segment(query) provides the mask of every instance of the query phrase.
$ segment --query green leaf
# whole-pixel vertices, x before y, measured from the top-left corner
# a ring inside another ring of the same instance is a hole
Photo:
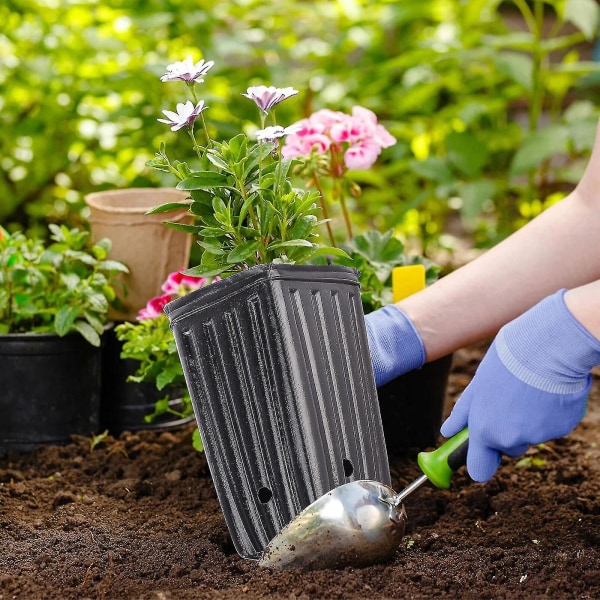
[[[600,19],[600,8],[595,0],[566,0],[565,4],[559,3],[557,11],[563,20],[572,23],[576,27],[585,35],[586,39],[591,41],[595,39],[598,31],[598,26]]]
[[[228,208],[224,201],[219,197],[215,196],[212,201],[213,211],[216,217],[216,213],[224,214],[228,213]],[[218,218],[217,216],[217,220],[219,220]]]
[[[268,250],[273,250],[278,248],[289,247],[313,247],[314,244],[309,241],[305,239],[293,239],[282,242],[273,243],[268,246]]]
[[[196,428],[193,433],[192,438],[192,445],[194,449],[198,452],[203,452],[204,450],[203,442],[202,441],[199,430]]]
[[[219,153],[211,149],[208,150],[206,155],[209,161],[220,170],[228,171],[229,167],[228,163],[223,159]]]
[[[413,172],[424,179],[440,182],[448,182],[453,181],[454,177],[447,163],[444,159],[437,157],[429,157],[426,159],[421,161],[417,160],[410,161],[410,167]]]
[[[541,163],[558,154],[568,152],[568,146],[569,132],[566,127],[560,126],[549,126],[525,137],[519,149],[514,156],[510,168],[510,173],[512,176],[526,173],[540,166]]]
[[[395,263],[402,260],[405,251],[404,244],[397,238],[393,234],[393,230],[389,230],[383,233],[375,230],[369,230],[354,237],[351,244],[364,256],[370,261],[375,261],[385,263]]]
[[[277,164],[275,172],[276,178],[275,185],[280,189],[284,189],[284,187],[291,164],[292,160],[286,159]]]
[[[178,222],[164,221],[163,224],[168,227],[172,229],[186,233],[197,234],[201,226],[190,224],[180,223]]]
[[[247,137],[243,134],[238,134],[229,141],[229,151],[232,163],[236,164],[240,162],[242,158],[246,157],[247,151],[247,145],[248,141]]]
[[[145,214],[149,215],[152,214],[156,214],[168,212],[178,210],[186,210],[189,208],[189,204],[185,203],[177,202],[169,202],[171,203],[166,203],[149,210]]]
[[[190,207],[190,212],[194,215],[203,219],[204,220],[211,217],[213,213],[212,204],[212,195],[208,203],[200,202],[193,202]]]
[[[126,265],[118,261],[112,260],[104,260],[97,263],[97,268],[100,270],[111,272],[129,273],[129,270]]]
[[[169,403],[169,396],[165,394],[165,396],[156,401],[154,405],[154,412],[151,414],[145,416],[144,418],[147,423],[151,423],[155,419],[160,416],[168,413],[170,408]]]
[[[446,137],[446,147],[449,161],[463,174],[469,177],[475,177],[479,175],[486,164],[488,160],[488,152],[487,147],[472,134],[468,132],[459,133],[453,132]]]
[[[228,264],[233,264],[243,262],[249,257],[258,251],[259,247],[259,242],[256,240],[250,240],[245,242],[238,246],[228,254],[227,259],[226,258]]]
[[[205,190],[193,190],[189,192],[193,201],[191,207],[198,203],[211,206],[212,204],[213,193],[209,192]]]
[[[97,316],[87,311],[83,314],[85,319],[97,332],[103,330],[104,324]]]
[[[244,202],[239,212],[238,219],[238,227],[241,227],[243,225],[249,209],[257,197],[255,193],[250,193]]]
[[[79,308],[72,306],[62,306],[56,314],[54,325],[56,333],[61,337],[62,337],[71,331],[75,321],[79,315]]]
[[[66,250],[63,252],[63,256],[73,260],[81,262],[87,265],[96,265],[96,259],[92,256],[86,252],[74,250]]]
[[[315,257],[324,256],[334,256],[348,259],[351,257],[343,249],[335,247],[324,247],[322,246],[317,248],[315,252],[311,254],[311,258]]]
[[[80,320],[75,322],[73,328],[79,332],[90,344],[96,347],[100,347],[101,343],[101,340],[99,335],[89,323]]]
[[[178,190],[189,191],[207,189],[218,187],[231,187],[229,178],[225,174],[208,171],[203,171],[201,172],[196,172],[190,177],[182,181],[176,186]]]
[[[62,274],[60,277],[61,280],[69,290],[75,290],[80,282],[81,282],[81,278],[75,273],[70,273],[66,274]]]
[[[225,253],[221,246],[218,242],[212,243],[209,240],[205,239],[203,240],[197,240],[197,244],[207,252],[214,255],[218,256],[220,255],[224,255]]]
[[[532,53],[536,47],[536,41],[532,33],[523,31],[519,32],[505,33],[501,35],[491,35],[483,36],[482,42],[494,48],[509,48],[520,51]]]
[[[156,386],[158,390],[162,390],[182,375],[182,370],[181,366],[179,362],[173,363],[163,368],[161,372],[156,376]]]
[[[493,181],[486,179],[466,183],[459,186],[459,194],[462,198],[463,202],[460,213],[467,223],[474,223],[477,219],[481,217],[484,207],[492,201],[497,191],[497,186]]]
[[[499,72],[505,75],[525,88],[530,93],[533,88],[533,62],[531,57],[513,52],[503,52],[496,55],[496,66]]]
[[[204,277],[213,277],[219,275],[225,271],[229,267],[221,265],[217,266],[213,265],[199,265],[184,271],[184,274],[191,276]]]

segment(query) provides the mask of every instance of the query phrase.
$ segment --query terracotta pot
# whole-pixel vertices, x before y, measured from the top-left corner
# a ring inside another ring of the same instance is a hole
[[[112,242],[111,259],[118,260],[126,264],[131,272],[121,277],[126,291],[117,291],[123,307],[118,311],[112,309],[108,318],[117,321],[131,321],[135,319],[139,310],[146,305],[147,301],[160,293],[160,287],[169,273],[186,268],[188,264],[192,240],[191,235],[169,228],[162,223],[167,220],[191,225],[193,217],[185,210],[160,214],[145,215],[148,210],[164,203],[184,201],[188,194],[171,188],[128,188],[130,189],[105,191],[89,194],[84,198],[90,210],[89,219],[93,241],[108,237]]]
[[[416,449],[423,449],[435,445],[439,437],[439,430],[442,423],[447,385],[452,363],[452,355],[448,355],[425,365],[420,369],[409,372],[389,382],[377,390],[387,449],[390,454],[397,454]]]
[[[257,558],[271,539],[306,506],[338,485],[359,479],[373,479],[389,485],[390,472],[380,418],[356,271],[343,266],[261,265],[213,283],[169,303],[164,309],[170,320],[216,491],[237,552],[245,558]]]

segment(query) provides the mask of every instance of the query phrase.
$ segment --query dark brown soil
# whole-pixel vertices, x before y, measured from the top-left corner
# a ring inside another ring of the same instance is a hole
[[[203,456],[191,449],[191,428],[177,432],[123,434],[119,439],[109,438],[91,451],[89,439],[77,438],[67,447],[44,447],[29,455],[13,456],[0,462],[0,599],[81,599],[88,598],[209,599],[268,598],[305,599],[459,598],[468,599],[535,598],[600,598],[600,383],[595,382],[586,419],[571,436],[531,450],[526,461],[505,460],[496,477],[486,485],[475,484],[463,473],[457,474],[449,491],[423,487],[407,503],[409,522],[401,548],[390,563],[357,570],[273,573],[237,556],[232,546]],[[457,352],[448,390],[448,407],[468,381],[483,353],[480,347]],[[420,474],[413,453],[390,459],[394,489],[398,490]]]

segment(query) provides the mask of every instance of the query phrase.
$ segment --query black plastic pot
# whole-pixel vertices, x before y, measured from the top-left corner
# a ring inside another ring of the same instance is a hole
[[[14,451],[30,453],[39,444],[60,444],[69,442],[72,434],[89,435],[98,432],[101,376],[101,349],[92,346],[76,333],[61,338],[51,334],[8,334],[0,336],[0,452],[4,454]]]
[[[389,484],[390,476],[362,309],[357,273],[350,268],[331,266],[262,265],[206,286],[168,304],[164,309],[170,319],[218,497],[237,552],[245,558],[257,558],[275,534],[309,504],[338,485],[358,479],[372,479]]]
[[[100,408],[100,430],[108,429],[111,434],[115,435],[125,431],[151,430],[162,429],[166,430],[180,427],[193,421],[195,416],[181,417],[167,412],[147,423],[146,417],[154,412],[156,402],[169,393],[169,407],[177,412],[183,412],[183,390],[175,389],[159,391],[154,384],[143,382],[139,383],[127,381],[128,377],[136,372],[138,364],[134,359],[121,359],[122,343],[117,338],[113,327],[105,331],[103,342],[102,381],[102,392]]]
[[[422,368],[405,374],[382,386],[377,390],[387,449],[390,454],[399,454],[412,449],[422,449],[435,445],[439,437],[439,430],[442,423],[447,385],[452,363],[452,354],[426,364]]]

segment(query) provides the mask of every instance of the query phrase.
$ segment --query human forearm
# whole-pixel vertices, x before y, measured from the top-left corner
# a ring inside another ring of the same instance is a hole
[[[491,336],[505,323],[516,317],[547,295],[561,288],[576,288],[600,279],[600,129],[598,127],[594,149],[583,178],[574,192],[488,252],[416,295],[397,304],[413,322],[424,342],[428,362],[465,345]]]
[[[429,361],[463,346],[494,334],[500,326],[519,315],[545,296],[561,288],[574,288],[600,278],[600,203],[587,202],[575,192],[565,200],[551,208],[496,247],[418,294],[401,301],[398,305],[412,320],[423,339]]]
[[[600,280],[595,282],[569,290],[565,295],[565,303],[573,315],[586,330],[600,341]]]

